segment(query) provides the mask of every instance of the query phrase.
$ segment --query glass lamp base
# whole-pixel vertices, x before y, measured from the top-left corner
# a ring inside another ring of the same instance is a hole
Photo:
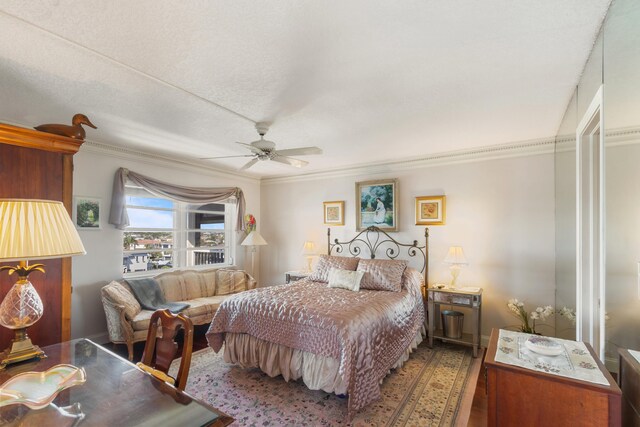
[[[0,305],[0,325],[12,329],[26,328],[37,322],[43,316],[43,304],[36,290],[26,277],[21,277],[11,288]]]
[[[44,352],[37,346],[32,343],[26,332],[26,328],[37,322],[43,316],[43,304],[36,290],[28,280],[26,276],[20,276],[18,280],[9,291],[0,305],[0,325],[15,330],[15,335],[9,347],[0,354],[0,370],[5,368],[9,364],[15,363],[35,358],[42,358],[46,357]]]

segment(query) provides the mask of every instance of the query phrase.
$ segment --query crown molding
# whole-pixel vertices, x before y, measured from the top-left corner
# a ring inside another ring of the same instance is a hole
[[[536,155],[551,154],[555,152],[555,137],[550,137],[511,143],[494,145],[471,149],[437,153],[432,155],[410,158],[389,162],[363,164],[351,167],[334,169],[291,176],[280,176],[263,178],[260,183],[265,185],[323,179],[330,178],[366,175],[386,174],[401,171],[457,164]]]
[[[146,151],[135,150],[120,146],[116,146],[86,139],[80,150],[81,153],[86,152],[118,158],[130,160],[134,158],[136,162],[154,165],[165,166],[190,172],[194,172],[203,173],[216,178],[227,178],[231,177],[240,181],[255,183],[259,183],[259,178],[243,175],[232,169],[221,168],[217,168],[200,164],[196,162],[192,159],[176,157],[171,157]]]
[[[640,127],[626,127],[628,128],[623,128],[608,130],[605,133],[605,149],[616,148],[640,143]],[[576,134],[566,134],[556,137],[556,152],[568,152],[575,151],[576,147],[575,148]]]
[[[389,162],[364,164],[351,167],[328,170],[290,176],[279,176],[263,178],[260,184],[265,185],[352,176],[386,174],[408,170],[482,161],[488,161],[507,158],[540,155],[575,150],[575,134],[574,134],[495,145],[472,149],[444,152],[428,156],[410,158]],[[627,145],[640,143],[640,127],[629,127],[610,130],[605,134],[607,148],[612,148]]]

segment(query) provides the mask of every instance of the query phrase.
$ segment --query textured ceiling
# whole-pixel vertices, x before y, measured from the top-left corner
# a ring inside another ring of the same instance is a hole
[[[0,0],[0,120],[28,126],[54,122],[68,122],[75,112],[86,113],[100,129],[88,129],[88,140],[167,155],[193,158],[247,154],[235,141],[249,142],[256,139],[254,121],[273,122],[267,137],[281,149],[313,145],[323,148],[324,155],[300,157],[311,162],[303,171],[273,162],[261,162],[247,172],[256,176],[273,176],[343,167],[551,136],[556,131],[611,0],[457,0],[447,1],[423,0],[396,2],[363,0],[319,1],[145,1],[49,0],[35,2]],[[206,164],[238,169],[248,159],[220,159]]]

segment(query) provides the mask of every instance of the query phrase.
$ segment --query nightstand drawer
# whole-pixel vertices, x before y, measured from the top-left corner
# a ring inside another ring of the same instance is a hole
[[[437,302],[451,304],[467,305],[470,306],[472,305],[472,296],[468,295],[458,295],[438,292],[434,294],[434,301]]]

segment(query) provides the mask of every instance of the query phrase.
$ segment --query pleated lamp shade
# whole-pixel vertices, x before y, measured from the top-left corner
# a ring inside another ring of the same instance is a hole
[[[0,260],[4,262],[9,261],[24,261],[66,257],[85,254],[86,252],[78,234],[63,204],[57,201],[43,200],[11,199],[0,199]]]
[[[462,247],[457,246],[450,247],[447,255],[445,258],[444,262],[449,264],[456,265],[466,265],[468,264]]]
[[[267,244],[267,243],[264,239],[258,232],[257,230],[254,230],[247,236],[241,244],[241,245],[246,246],[268,245]]]
[[[303,255],[314,255],[316,254],[315,249],[315,243],[312,241],[305,241],[302,248],[301,253]]]

